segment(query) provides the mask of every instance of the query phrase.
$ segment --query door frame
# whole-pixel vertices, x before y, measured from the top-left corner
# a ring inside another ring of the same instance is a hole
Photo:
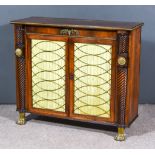
[[[69,89],[69,72],[68,68],[69,64],[68,65],[69,60],[68,49],[68,37],[66,36],[57,36],[42,34],[38,34],[28,33],[25,35],[26,51],[25,49],[26,66],[25,71],[26,69],[26,98],[26,108],[28,112],[35,113],[42,115],[47,115],[47,116],[51,115],[61,117],[67,117],[69,112],[69,105],[68,98],[69,94],[66,92],[69,92],[68,87]],[[51,109],[48,109],[34,108],[32,102],[32,71],[31,54],[31,41],[32,39],[43,40],[57,41],[61,41],[66,43],[65,58],[65,112],[55,111]]]
[[[117,119],[117,96],[116,92],[117,92],[116,88],[117,80],[116,82],[117,64],[117,52],[116,50],[117,44],[116,40],[109,39],[103,38],[85,37],[70,37],[69,40],[69,62],[70,68],[69,66],[70,80],[70,94],[69,92],[70,98],[70,104],[69,102],[70,107],[69,111],[69,116],[73,119],[78,119],[83,121],[86,120],[91,121],[106,122],[115,123]],[[74,73],[74,43],[80,43],[97,44],[112,45],[112,60],[111,67],[112,71],[111,76],[111,88],[110,105],[110,118],[98,117],[90,115],[75,114],[74,111]]]

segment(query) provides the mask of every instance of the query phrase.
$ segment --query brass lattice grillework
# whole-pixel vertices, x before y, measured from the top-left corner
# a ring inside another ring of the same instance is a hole
[[[40,40],[34,40],[33,38],[32,43],[32,93],[33,107],[38,108],[45,109],[49,109],[57,111],[65,112],[65,42],[54,41]]]
[[[74,113],[77,114],[90,115],[109,118],[110,116],[110,105],[111,83],[111,59],[112,47],[111,45],[91,44],[75,43],[75,49],[74,56],[75,54],[74,65],[74,72],[75,76],[74,81],[75,79],[74,86]]]

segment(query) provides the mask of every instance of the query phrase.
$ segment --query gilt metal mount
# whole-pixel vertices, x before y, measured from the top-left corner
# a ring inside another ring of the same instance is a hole
[[[79,31],[78,30],[70,29],[64,29],[60,30],[60,35],[64,35],[73,36],[78,36],[79,35]]]
[[[21,57],[23,54],[22,50],[19,48],[17,48],[15,52],[15,53],[17,57]]]
[[[17,122],[15,122],[19,125],[24,125],[26,122],[25,113],[21,112],[19,112],[19,117]]]
[[[122,66],[124,66],[126,63],[126,58],[122,56],[118,57],[118,61],[117,59],[119,65]]]
[[[125,136],[125,129],[123,128],[118,128],[118,133],[115,138],[116,141],[125,141],[126,137]]]

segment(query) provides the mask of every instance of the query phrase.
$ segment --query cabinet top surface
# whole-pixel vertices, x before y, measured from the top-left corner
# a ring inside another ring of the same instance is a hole
[[[27,25],[44,26],[59,27],[63,27],[68,28],[66,27],[73,28],[82,28],[93,29],[110,30],[124,30],[131,31],[134,29],[143,25],[143,23],[139,22],[127,22],[113,21],[95,20],[78,19],[64,18],[58,18],[40,17],[31,17],[27,18],[11,21],[11,24],[18,24]]]

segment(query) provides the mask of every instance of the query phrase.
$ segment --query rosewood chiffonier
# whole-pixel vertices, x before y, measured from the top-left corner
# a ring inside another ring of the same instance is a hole
[[[121,141],[125,140],[125,127],[128,127],[135,120],[138,115],[139,78],[140,64],[141,36],[141,28],[144,23],[132,22],[120,22],[96,20],[66,19],[62,18],[31,17],[10,22],[14,24],[15,38],[16,70],[16,82],[17,109],[19,112],[19,117],[18,124],[25,124],[25,112],[55,117],[63,119],[76,120],[83,122],[99,123],[100,124],[118,127],[118,133],[115,138],[116,140]]]

